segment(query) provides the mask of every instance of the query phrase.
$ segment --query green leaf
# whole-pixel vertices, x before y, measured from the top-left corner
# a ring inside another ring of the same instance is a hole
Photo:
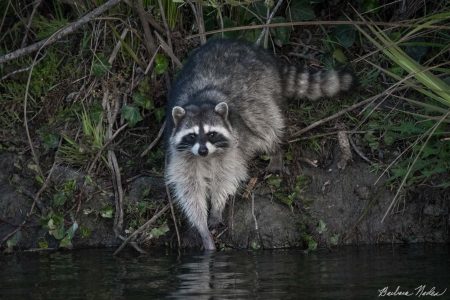
[[[319,220],[319,222],[317,228],[318,233],[321,234],[327,231],[327,227],[324,221],[323,220]]]
[[[106,218],[111,218],[113,217],[113,213],[114,211],[112,207],[111,206],[107,206],[103,208],[102,209],[100,212],[101,217]]]
[[[335,28],[334,33],[334,35],[339,43],[343,46],[343,47],[348,48],[352,46],[355,40],[355,29],[350,25],[339,25]]]
[[[169,228],[167,224],[165,222],[162,226],[155,228],[153,228],[150,232],[150,233],[153,238],[157,238],[161,236],[166,234],[169,230]]]
[[[313,251],[317,249],[318,243],[312,238],[311,237],[308,241],[308,250]]]
[[[339,242],[339,236],[340,238],[339,234],[336,234],[330,237],[330,244],[334,246],[337,246]]]
[[[332,57],[338,62],[343,64],[347,62],[347,58],[341,48],[336,48],[333,52]]]
[[[148,110],[152,110],[154,107],[153,101],[149,98],[139,92],[138,92],[133,95],[133,102],[138,106],[139,106],[144,109]]]
[[[38,242],[38,247],[41,249],[48,249],[49,246],[47,241],[44,239],[40,239]]]
[[[155,109],[154,114],[156,119],[158,123],[161,123],[165,116],[165,109],[163,107]]]
[[[47,151],[51,149],[55,149],[58,147],[59,143],[59,136],[55,134],[47,132],[43,132],[39,131],[39,134],[45,149]]]
[[[305,0],[299,0],[295,1],[291,1],[294,2],[291,4],[290,9],[292,21],[306,21],[315,19],[315,14],[313,9],[309,1]]]
[[[80,226],[80,233],[82,238],[86,238],[90,237],[92,233],[91,229],[88,228],[83,226]]]
[[[155,73],[159,75],[164,73],[167,71],[169,64],[168,60],[165,56],[161,54],[157,54],[155,60]]]
[[[142,116],[141,116],[138,108],[134,106],[130,105],[126,105],[122,108],[121,112],[123,117],[128,123],[130,127],[134,127],[137,123],[143,120]]]
[[[71,249],[73,246],[71,240],[68,236],[65,236],[60,242],[59,247],[64,248]]]
[[[274,176],[270,176],[267,180],[268,184],[273,187],[278,188],[280,188],[282,180],[280,177]]]
[[[54,206],[59,207],[64,205],[67,199],[67,197],[65,193],[61,191],[62,192],[59,192],[54,195],[53,196],[53,201],[52,201]]]
[[[56,239],[60,240],[64,238],[65,231],[64,230],[64,220],[60,218],[62,217],[56,216],[55,215],[50,218],[47,224],[47,225],[49,229],[49,234],[55,237],[55,239]]]

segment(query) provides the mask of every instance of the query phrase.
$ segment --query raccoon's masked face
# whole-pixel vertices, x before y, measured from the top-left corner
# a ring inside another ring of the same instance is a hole
[[[189,105],[184,108],[176,106],[171,110],[175,128],[170,139],[171,143],[178,152],[188,153],[192,155],[205,157],[214,153],[219,153],[225,151],[231,144],[232,137],[230,124],[228,120],[228,106],[224,101],[214,106],[211,104],[204,104],[200,106],[194,105]]]

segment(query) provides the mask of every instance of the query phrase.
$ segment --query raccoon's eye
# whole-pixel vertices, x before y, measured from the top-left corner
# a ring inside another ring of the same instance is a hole
[[[211,132],[207,134],[209,138],[211,138],[215,137],[217,133],[215,132]]]
[[[187,139],[192,141],[195,140],[196,136],[194,133],[190,133],[192,134],[187,135]]]

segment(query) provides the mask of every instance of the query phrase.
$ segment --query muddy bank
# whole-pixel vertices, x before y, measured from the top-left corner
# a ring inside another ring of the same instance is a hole
[[[395,214],[389,216],[383,224],[381,220],[393,196],[392,192],[387,190],[382,179],[375,187],[376,176],[365,162],[355,161],[343,170],[338,169],[336,161],[326,169],[301,165],[299,172],[309,179],[308,185],[297,195],[294,204],[289,206],[280,202],[274,195],[274,190],[261,178],[253,191],[253,196],[243,197],[245,190],[230,201],[224,217],[225,225],[215,233],[218,245],[239,248],[252,248],[319,247],[343,244],[405,243],[426,242],[449,242],[449,192],[422,190],[409,193],[400,201]],[[67,167],[58,166],[53,173],[50,185],[59,186],[69,181],[75,181],[78,186],[84,185],[83,192],[73,199],[73,207],[65,213],[66,228],[75,221],[79,228],[71,241],[71,246],[76,248],[117,246],[120,242],[114,235],[112,217],[104,215],[105,207],[114,208],[114,197],[110,182],[95,179],[86,185],[84,174]],[[37,190],[31,160],[15,154],[3,153],[0,158],[0,241],[22,224],[30,208]],[[125,229],[136,219],[135,214],[130,213],[135,207],[146,206],[161,207],[165,202],[165,190],[162,178],[147,176],[140,176],[126,183],[124,191]],[[42,220],[52,209],[50,195],[45,194],[37,204],[36,211],[20,229],[20,233],[14,248],[22,249],[39,248],[44,241],[50,249],[60,245]],[[168,212],[164,217],[169,229],[158,238],[150,237],[143,243],[148,246],[176,246],[176,237],[171,216]],[[191,231],[178,212],[183,244],[191,246],[197,245]]]

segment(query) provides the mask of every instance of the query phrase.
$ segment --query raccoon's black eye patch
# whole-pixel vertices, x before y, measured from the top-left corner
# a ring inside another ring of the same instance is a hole
[[[215,132],[210,132],[207,134],[209,138],[213,138],[218,134]]]

